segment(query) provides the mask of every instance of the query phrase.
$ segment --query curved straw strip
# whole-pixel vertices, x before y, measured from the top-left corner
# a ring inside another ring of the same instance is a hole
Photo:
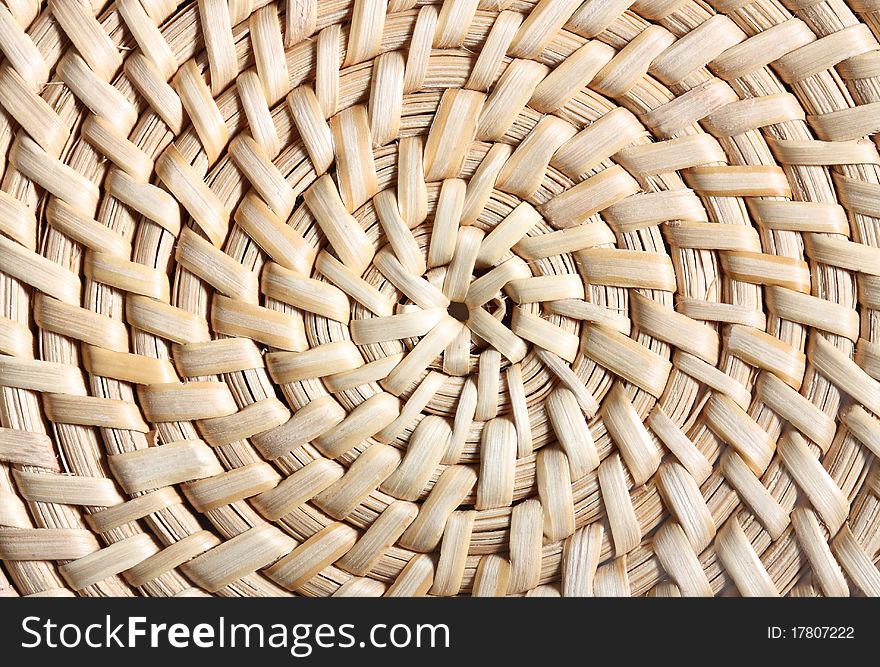
[[[32,595],[713,595],[880,595],[877,480],[871,459],[880,454],[880,213],[878,26],[868,5],[830,0],[810,4],[570,0],[396,2],[349,0],[174,4],[120,0],[95,12],[74,0],[0,7],[0,144],[4,149],[0,198],[0,594]]]

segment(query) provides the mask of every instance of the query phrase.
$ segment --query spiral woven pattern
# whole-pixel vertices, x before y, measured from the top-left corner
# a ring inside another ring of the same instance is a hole
[[[4,0],[0,8],[0,333],[0,595],[408,596],[879,595],[880,313],[880,4],[875,0],[442,0],[205,0],[177,6],[173,0]]]

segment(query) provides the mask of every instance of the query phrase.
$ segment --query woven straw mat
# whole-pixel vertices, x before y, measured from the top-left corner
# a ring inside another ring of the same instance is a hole
[[[0,196],[0,589],[5,595],[434,596],[880,595],[880,472],[880,134],[880,2],[876,0],[441,0],[200,0],[176,7],[174,0],[5,0],[0,5],[0,149],[4,155]]]

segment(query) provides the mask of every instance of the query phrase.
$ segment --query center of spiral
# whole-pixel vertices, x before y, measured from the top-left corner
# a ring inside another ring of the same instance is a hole
[[[448,314],[460,322],[467,322],[469,315],[469,310],[467,305],[463,302],[452,301],[449,305],[447,309]]]

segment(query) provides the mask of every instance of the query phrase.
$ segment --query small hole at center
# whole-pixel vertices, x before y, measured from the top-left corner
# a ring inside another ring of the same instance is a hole
[[[447,310],[450,316],[461,322],[466,322],[469,316],[469,310],[467,305],[462,302],[451,302]]]

